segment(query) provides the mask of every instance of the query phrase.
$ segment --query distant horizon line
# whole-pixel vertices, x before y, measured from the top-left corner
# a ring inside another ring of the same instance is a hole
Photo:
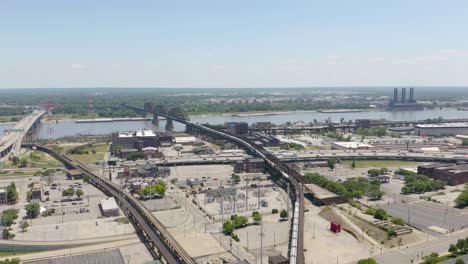
[[[113,87],[109,86],[95,87],[18,87],[14,88],[0,87],[0,90],[13,90],[20,89],[24,90],[31,89],[315,89],[338,88],[442,88],[440,87],[449,88],[468,88],[468,84],[464,85],[361,85],[339,86],[310,86],[288,87],[287,86],[281,87],[121,87],[117,86]]]

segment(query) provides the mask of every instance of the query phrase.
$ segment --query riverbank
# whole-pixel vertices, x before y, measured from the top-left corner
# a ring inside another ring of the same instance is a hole
[[[234,112],[219,114],[215,113],[211,114],[189,115],[192,117],[198,118],[213,117],[237,117],[260,116],[268,116],[288,114],[303,113],[343,113],[366,112],[378,112],[386,110],[375,109],[377,110],[369,109],[338,109],[334,110],[297,110],[285,111],[281,110],[275,111],[263,111],[241,112]]]
[[[264,111],[235,112],[221,113],[193,114],[190,115],[191,118],[200,118],[223,117],[238,117],[261,116],[269,116],[289,114],[302,113],[328,113],[332,114],[337,113],[344,113],[367,112],[375,112],[384,111],[386,110],[372,109],[337,109],[333,110],[294,110],[286,111],[282,110]],[[139,121],[145,118],[133,117],[105,118],[90,118],[87,116],[77,116],[65,114],[59,114],[55,115],[53,114],[49,117],[42,118],[44,122],[53,122],[74,121],[78,123],[91,123],[102,122],[125,121],[133,121],[131,120]],[[0,122],[1,125],[15,124],[15,122]],[[151,118],[146,118],[147,120],[151,120]]]

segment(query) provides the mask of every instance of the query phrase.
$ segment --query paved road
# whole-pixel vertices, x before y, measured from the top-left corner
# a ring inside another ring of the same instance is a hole
[[[413,259],[413,263],[419,263],[421,260],[421,256],[429,255],[432,252],[436,252],[440,254],[446,254],[450,244],[455,244],[458,239],[462,238],[466,238],[468,235],[468,230],[465,230],[438,239],[422,243],[422,244],[411,246],[407,248],[401,249],[396,249],[375,257],[379,264],[392,264],[396,263],[401,264],[411,264]]]

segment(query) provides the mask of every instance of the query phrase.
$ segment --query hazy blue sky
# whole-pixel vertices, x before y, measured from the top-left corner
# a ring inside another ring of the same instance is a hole
[[[390,1],[362,0],[323,1],[225,0],[149,1],[45,0],[32,1],[12,0],[0,0],[0,88],[31,87],[262,87],[376,85],[468,85],[468,0],[394,0]]]

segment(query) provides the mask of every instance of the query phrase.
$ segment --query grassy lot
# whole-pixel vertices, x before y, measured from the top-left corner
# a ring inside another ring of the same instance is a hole
[[[21,171],[0,171],[0,177],[18,176],[31,175],[35,174],[33,173],[35,172],[29,173],[28,173]]]
[[[33,151],[29,156],[29,158],[28,167],[37,168],[48,168],[63,167],[62,163],[57,160],[48,154],[40,151]]]
[[[387,167],[399,167],[410,166],[414,166],[420,164],[417,162],[408,161],[392,160],[357,160],[355,161],[356,165],[356,168],[363,168],[374,167],[378,168]],[[351,167],[352,161],[344,161],[343,164],[347,165],[347,166]]]
[[[16,252],[10,251],[0,251],[0,257],[6,257],[20,255],[33,253],[37,253],[34,251],[23,251],[25,252],[21,251]]]
[[[27,168],[52,168],[63,167],[62,163],[58,161],[48,154],[38,151],[33,151],[28,155],[26,157],[28,161],[26,169]],[[18,168],[18,165],[14,165],[11,160],[7,160],[5,163],[5,169],[14,169]]]
[[[103,160],[108,147],[108,145],[96,145],[96,146],[85,148],[83,150],[84,152],[88,152],[88,154],[71,154],[72,157],[81,162],[87,164],[93,164],[97,161],[99,160]]]
[[[306,150],[320,150],[323,149],[317,146],[308,146],[307,145]]]

